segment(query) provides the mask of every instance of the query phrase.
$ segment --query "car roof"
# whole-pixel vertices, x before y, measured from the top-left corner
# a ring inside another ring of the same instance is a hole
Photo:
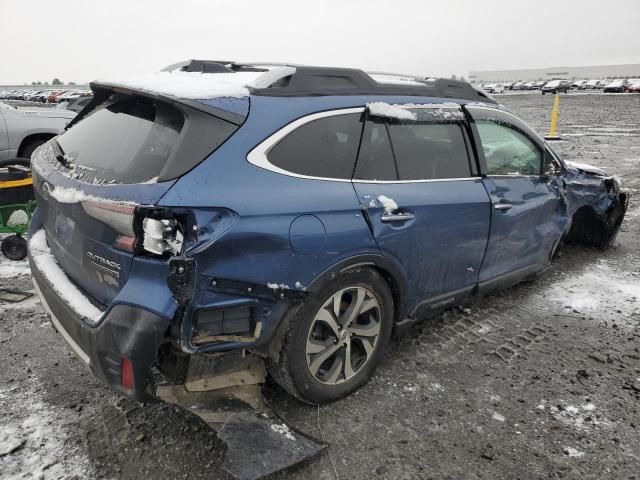
[[[289,64],[259,63],[243,63],[209,60],[192,60],[171,65],[157,74],[134,78],[96,81],[91,84],[92,89],[123,89],[155,93],[171,97],[195,100],[227,96],[235,97],[246,96],[293,97],[328,96],[344,95],[351,96],[389,96],[434,97],[493,103],[498,103],[484,92],[463,81],[384,72],[368,72],[353,68],[323,67]]]

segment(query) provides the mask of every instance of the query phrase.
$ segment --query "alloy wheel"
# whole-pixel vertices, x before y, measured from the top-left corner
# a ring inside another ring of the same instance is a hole
[[[320,383],[332,385],[344,382],[357,374],[370,359],[377,345],[381,330],[381,309],[378,301],[371,291],[363,287],[350,287],[341,290],[334,294],[324,303],[315,316],[310,328],[305,349],[305,355],[309,372]]]

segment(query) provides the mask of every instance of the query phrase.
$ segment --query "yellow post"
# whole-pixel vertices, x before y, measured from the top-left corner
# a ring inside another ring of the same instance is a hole
[[[560,139],[556,134],[557,120],[559,107],[560,95],[555,93],[552,113],[551,124],[550,128],[549,135],[544,138],[549,140]]]

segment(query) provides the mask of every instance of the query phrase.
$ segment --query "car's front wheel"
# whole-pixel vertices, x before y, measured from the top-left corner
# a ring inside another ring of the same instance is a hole
[[[393,299],[386,281],[374,270],[358,269],[345,272],[305,303],[292,320],[284,341],[279,361],[270,365],[271,376],[287,391],[301,400],[312,403],[325,403],[345,397],[366,383],[381,360],[383,351],[390,339],[393,322]]]

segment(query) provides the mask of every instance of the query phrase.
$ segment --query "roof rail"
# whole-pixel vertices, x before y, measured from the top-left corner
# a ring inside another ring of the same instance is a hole
[[[264,62],[239,63],[233,61],[211,60],[188,60],[165,67],[162,71],[172,71],[177,70],[189,72],[214,73],[229,73],[246,71],[266,72],[258,81],[249,87],[253,95],[272,96],[311,96],[334,95],[402,95],[425,96],[465,99],[493,103],[497,103],[493,98],[466,82],[440,78],[424,77],[415,75],[385,72],[368,72],[353,68],[307,66],[290,63]]]
[[[401,95],[428,96],[472,100],[493,103],[498,103],[485,93],[476,89],[470,84],[466,82],[441,78],[437,79],[388,73],[381,74],[369,74],[360,69],[344,68],[296,66],[295,73],[290,76],[286,82],[281,80],[267,88],[252,88],[252,94],[266,96],[311,96],[334,95]],[[378,77],[384,75],[394,78],[398,81],[385,81]]]

